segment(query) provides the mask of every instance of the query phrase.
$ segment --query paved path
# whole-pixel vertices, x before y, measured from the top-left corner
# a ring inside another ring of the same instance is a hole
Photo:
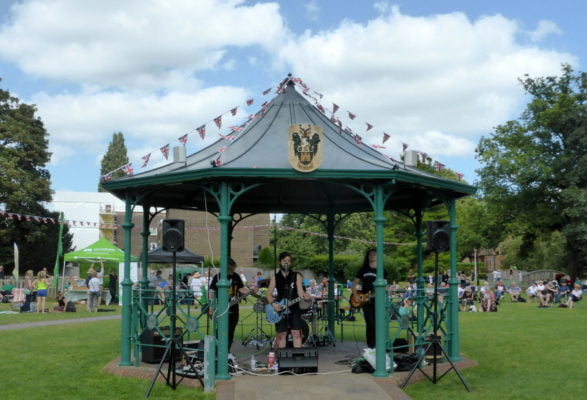
[[[26,323],[12,324],[4,325],[0,325],[0,331],[13,330],[31,328],[37,327],[58,325],[78,323],[85,322],[90,322],[121,319],[121,315],[107,315],[109,316],[91,317],[74,319],[58,320],[43,321]]]

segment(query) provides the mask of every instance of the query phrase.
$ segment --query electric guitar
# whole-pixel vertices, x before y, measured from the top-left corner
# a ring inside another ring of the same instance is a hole
[[[266,320],[271,323],[278,323],[286,315],[290,312],[289,308],[295,304],[300,303],[300,308],[303,305],[307,305],[308,301],[301,297],[292,300],[284,299],[276,303],[282,306],[282,310],[276,312],[271,302],[265,306],[266,314]]]
[[[355,308],[360,308],[373,297],[374,297],[374,294],[370,292],[365,293],[363,292],[357,291],[356,296],[351,295],[349,301],[352,307]]]
[[[239,293],[231,298],[228,306],[229,308],[236,304],[240,303],[243,300],[249,295],[266,302],[266,297],[258,294],[256,293],[250,292],[246,294],[241,294]]]

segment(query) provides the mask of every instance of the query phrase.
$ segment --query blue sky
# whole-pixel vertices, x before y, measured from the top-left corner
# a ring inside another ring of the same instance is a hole
[[[243,107],[247,98],[264,99],[260,92],[278,83],[290,72],[304,80],[312,89],[325,95],[322,102],[327,109],[333,102],[357,115],[356,121],[345,121],[360,135],[366,121],[375,127],[362,135],[367,143],[381,145],[383,130],[392,136],[381,151],[398,159],[402,142],[463,174],[469,183],[476,181],[474,149],[481,135],[488,135],[493,127],[518,116],[526,100],[517,79],[527,73],[533,76],[556,75],[564,61],[583,71],[586,54],[584,43],[587,29],[578,16],[587,15],[587,2],[566,0],[464,1],[284,1],[144,0],[84,2],[73,0],[0,1],[0,85],[25,102],[36,104],[50,136],[52,189],[57,190],[96,191],[101,159],[114,131],[123,131],[135,170],[141,172],[142,156],[152,154],[147,169],[164,162],[159,148],[165,144],[178,145],[177,138],[188,132],[188,154],[196,151],[229,131],[219,131],[209,122],[205,142],[193,130],[235,106],[240,106],[237,116],[225,116],[225,126],[237,124],[250,112],[258,111],[259,100],[250,108]]]

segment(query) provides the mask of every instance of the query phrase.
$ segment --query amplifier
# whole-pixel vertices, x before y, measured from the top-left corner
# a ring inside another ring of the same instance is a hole
[[[279,372],[290,372],[298,374],[305,373],[314,373],[318,372],[318,350],[315,348],[283,348],[277,350],[276,354],[279,370]]]

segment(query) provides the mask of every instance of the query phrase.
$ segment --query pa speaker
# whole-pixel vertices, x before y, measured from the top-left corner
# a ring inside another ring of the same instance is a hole
[[[450,244],[450,231],[449,233],[450,221],[427,221],[428,238],[427,247],[429,251],[436,252],[444,252],[449,250]]]
[[[163,250],[167,251],[176,252],[184,250],[184,220],[172,219],[167,219],[162,221],[162,244]]]
[[[315,348],[291,348],[279,348],[276,355],[279,368],[279,373],[287,372],[296,373],[314,373],[318,372],[318,350]]]

